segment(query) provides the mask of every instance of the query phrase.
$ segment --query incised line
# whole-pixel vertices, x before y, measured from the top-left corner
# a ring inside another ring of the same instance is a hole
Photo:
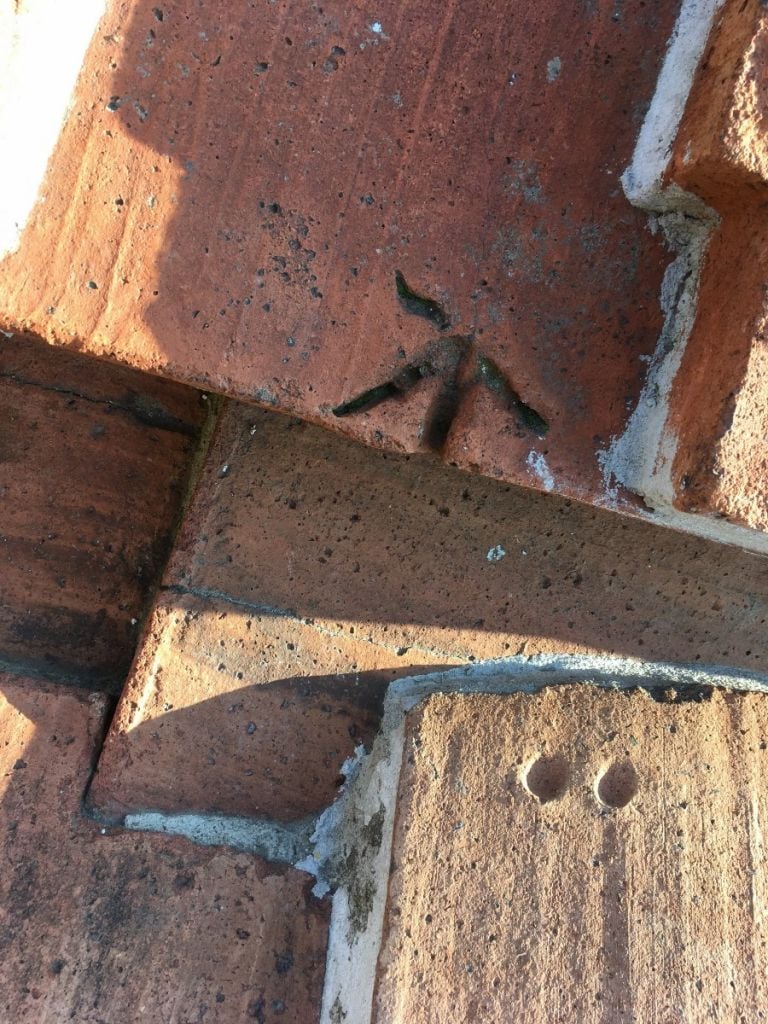
[[[432,378],[441,378],[441,386],[425,418],[423,438],[430,449],[441,450],[446,441],[463,399],[471,387],[479,384],[501,398],[508,412],[514,415],[521,427],[542,439],[547,433],[548,423],[540,414],[525,402],[495,362],[480,352],[472,335],[453,334],[434,339],[413,359],[402,367],[389,379],[368,389],[332,409],[333,416],[344,417],[371,409],[387,400],[404,396],[423,381]],[[399,269],[395,274],[396,295],[406,312],[429,320],[441,331],[450,328],[450,321],[443,307],[436,301],[418,293],[408,285]],[[468,364],[474,355],[474,372],[468,372]]]

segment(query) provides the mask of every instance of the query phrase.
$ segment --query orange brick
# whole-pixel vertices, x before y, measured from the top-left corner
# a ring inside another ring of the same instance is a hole
[[[232,403],[221,418],[171,558],[161,595],[107,740],[91,795],[97,809],[111,816],[137,810],[207,810],[295,819],[322,809],[333,800],[342,764],[376,729],[380,699],[388,679],[475,660],[516,655],[595,653],[761,669],[765,664],[761,622],[768,614],[763,559],[636,522],[618,521],[610,514],[443,468],[437,460],[377,453],[306,424]]]
[[[768,15],[761,3],[728,0],[717,16],[697,72],[666,175],[668,181],[703,199],[721,217],[707,246],[698,292],[696,317],[672,389],[667,430],[677,441],[671,480],[676,508],[767,531],[768,527],[768,465],[765,442],[768,435],[768,358],[766,354],[766,294],[768,233],[764,207],[768,196],[768,163],[764,127],[766,100],[762,83],[768,51]]]
[[[382,947],[377,964],[373,1020],[385,1024],[411,1024],[452,1019],[478,1021],[651,1021],[762,1020],[768,994],[764,965],[768,933],[762,908],[768,893],[768,876],[761,852],[761,824],[768,810],[763,782],[768,764],[768,702],[765,694],[716,694],[701,703],[657,703],[641,691],[629,695],[570,685],[533,695],[434,695],[408,714]]]
[[[74,690],[63,691],[4,676],[0,678],[0,776],[3,788],[0,821],[5,869],[0,877],[0,1017],[21,1024],[55,1024],[66,1019],[87,1023],[206,1019],[221,1024],[262,1019],[304,1024],[318,1020],[324,963],[328,907],[308,894],[313,881],[301,872],[221,848],[198,848],[185,841],[131,833],[103,834],[80,817],[81,800],[106,714],[104,699]]]
[[[26,338],[0,342],[0,492],[3,508],[0,542],[1,601],[0,606],[0,662],[19,663],[39,673],[118,688],[128,670],[147,593],[154,583],[168,548],[191,457],[206,410],[198,392],[125,369],[53,349]]]
[[[296,819],[315,813],[334,801],[342,766],[359,744],[370,744],[378,724],[383,688],[397,673],[392,662],[405,663],[389,651],[350,636],[343,631],[326,633],[289,616],[262,614],[230,602],[165,593],[156,606],[138,658],[123,693],[89,797],[100,814],[112,817],[146,809],[171,812],[193,809],[240,815]],[[445,659],[424,654],[422,670],[439,666]]]
[[[168,0],[163,3],[111,3],[94,36],[37,205],[15,252],[4,261],[0,320],[10,329],[26,328],[57,344],[76,345],[162,374],[301,415],[390,450],[443,449],[448,460],[533,487],[543,486],[529,462],[531,454],[548,461],[557,491],[595,499],[604,494],[596,453],[623,429],[661,325],[658,296],[667,253],[620,191],[619,176],[628,162],[677,12],[677,3],[617,7],[613,0],[561,4],[556,18],[541,3],[519,3],[510,15],[493,0],[413,6],[390,0],[358,7],[332,0],[308,11],[304,3],[260,6],[233,0],[214,9]],[[338,418],[332,410],[391,380],[412,384],[405,397]],[[436,380],[452,360],[444,339],[458,336],[469,349],[454,393]],[[521,402],[550,424],[546,441],[526,421]],[[454,398],[462,410],[455,432],[449,429]]]

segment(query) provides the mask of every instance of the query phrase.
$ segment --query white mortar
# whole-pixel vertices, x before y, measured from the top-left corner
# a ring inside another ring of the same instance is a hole
[[[121,824],[129,830],[154,832],[184,837],[199,845],[212,846],[227,846],[240,851],[257,855],[269,861],[294,864],[301,859],[306,859],[310,849],[310,837],[316,827],[316,820],[312,818],[293,823],[282,823],[269,820],[258,820],[225,815],[189,813],[170,814],[161,812],[146,811],[126,815]],[[308,871],[308,862],[303,868]]]
[[[666,191],[662,189],[662,181],[697,68],[707,42],[715,16],[725,0],[684,0],[670,40],[652,101],[640,132],[631,163],[623,175],[622,181],[626,195],[633,204],[650,210],[681,209],[681,203],[693,199],[695,205],[700,201],[680,190]]]
[[[621,436],[613,439],[608,449],[597,453],[606,489],[605,505],[611,507],[617,504],[616,483],[643,497],[652,508],[647,517],[653,521],[717,541],[768,554],[768,535],[715,517],[681,512],[673,508],[675,492],[671,473],[679,441],[669,426],[670,397],[697,312],[699,280],[708,240],[719,219],[715,212],[695,196],[672,184],[665,186],[663,180],[691,87],[715,18],[725,0],[684,0],[660,73],[654,97],[642,127],[631,162],[621,179],[628,200],[652,214],[652,229],[660,227],[676,257],[664,276],[661,299],[665,320],[638,404]]]

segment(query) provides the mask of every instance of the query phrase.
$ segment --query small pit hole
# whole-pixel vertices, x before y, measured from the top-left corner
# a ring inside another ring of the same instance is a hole
[[[627,806],[638,792],[639,784],[637,773],[631,761],[625,760],[611,764],[596,782],[596,793],[601,803],[610,807],[621,808]]]
[[[571,776],[571,769],[567,760],[560,755],[540,756],[532,763],[525,774],[524,783],[529,792],[543,804],[562,797],[569,785]]]

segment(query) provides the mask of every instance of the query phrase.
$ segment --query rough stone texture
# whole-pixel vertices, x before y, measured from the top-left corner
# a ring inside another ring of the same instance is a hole
[[[768,608],[764,559],[557,499],[446,469],[435,458],[378,453],[306,424],[232,403],[221,416],[168,567],[162,594],[104,749],[91,798],[108,815],[128,810],[193,808],[282,817],[302,816],[327,805],[334,795],[341,764],[375,729],[380,697],[387,679],[477,659],[562,652],[599,653],[765,669],[764,631]]]
[[[208,1021],[227,1024],[253,1019],[307,1024],[318,1019],[327,929],[327,907],[309,895],[310,880],[304,873],[220,848],[197,848],[184,841],[131,833],[103,835],[79,816],[80,803],[104,721],[104,699],[74,690],[61,691],[0,675],[0,821],[4,869],[0,876],[0,1017],[18,1024],[53,1024],[73,1020],[83,1024]]]
[[[112,818],[147,808],[171,812],[198,809],[241,815],[297,819],[318,811],[334,801],[343,763],[359,743],[370,743],[378,725],[382,692],[394,675],[392,652],[349,636],[341,629],[320,630],[288,616],[263,615],[223,600],[203,601],[193,596],[165,594],[155,609],[138,658],[124,690],[89,798],[100,814]],[[424,654],[420,660],[429,668],[445,663],[445,658]]]
[[[764,67],[768,58],[768,12],[758,0],[729,2],[715,25],[686,109],[668,173],[671,180],[705,199],[723,218],[709,245],[700,288],[698,315],[676,379],[671,403],[670,430],[680,438],[673,471],[679,509],[714,513],[761,530],[768,529],[768,361],[765,282],[768,271],[768,220],[764,208],[768,197],[768,154],[765,124],[766,96]]]
[[[73,676],[99,686],[118,686],[128,670],[146,597],[163,563],[205,409],[198,392],[128,370],[63,352],[26,338],[0,341],[0,496],[3,512],[0,528],[0,664],[19,664],[57,678]]]
[[[596,456],[622,428],[635,400],[661,324],[658,295],[666,257],[661,240],[647,231],[645,215],[627,205],[619,183],[652,91],[678,4],[617,5],[613,0],[562,3],[557,10],[522,0],[503,10],[494,0],[441,4],[284,2],[255,6],[242,0],[216,6],[112,0],[94,36],[42,193],[16,252],[4,262],[0,317],[8,329],[23,327],[57,344],[74,345],[176,378],[299,414],[389,449],[441,448],[446,459],[489,475],[594,500],[604,493]],[[395,396],[371,409],[336,418],[332,409],[392,380]],[[397,271],[412,290],[431,300],[432,307],[397,294]],[[550,424],[546,440],[538,437],[539,416]]]
[[[534,696],[433,696],[408,715],[383,945],[379,960],[374,1020],[383,1024],[462,1020],[486,1024],[508,1021],[650,1022],[765,1021],[768,993],[764,967],[768,943],[764,908],[768,890],[763,834],[768,806],[763,782],[768,764],[768,702],[764,695],[716,694],[703,703],[656,704],[650,697],[562,687]]]
[[[766,149],[766,129],[763,123],[766,95],[764,69],[768,44],[768,15],[759,0],[726,0],[712,27],[709,41],[694,81],[667,172],[667,178],[695,191],[714,205],[728,209],[760,198],[768,184],[768,153]]]

